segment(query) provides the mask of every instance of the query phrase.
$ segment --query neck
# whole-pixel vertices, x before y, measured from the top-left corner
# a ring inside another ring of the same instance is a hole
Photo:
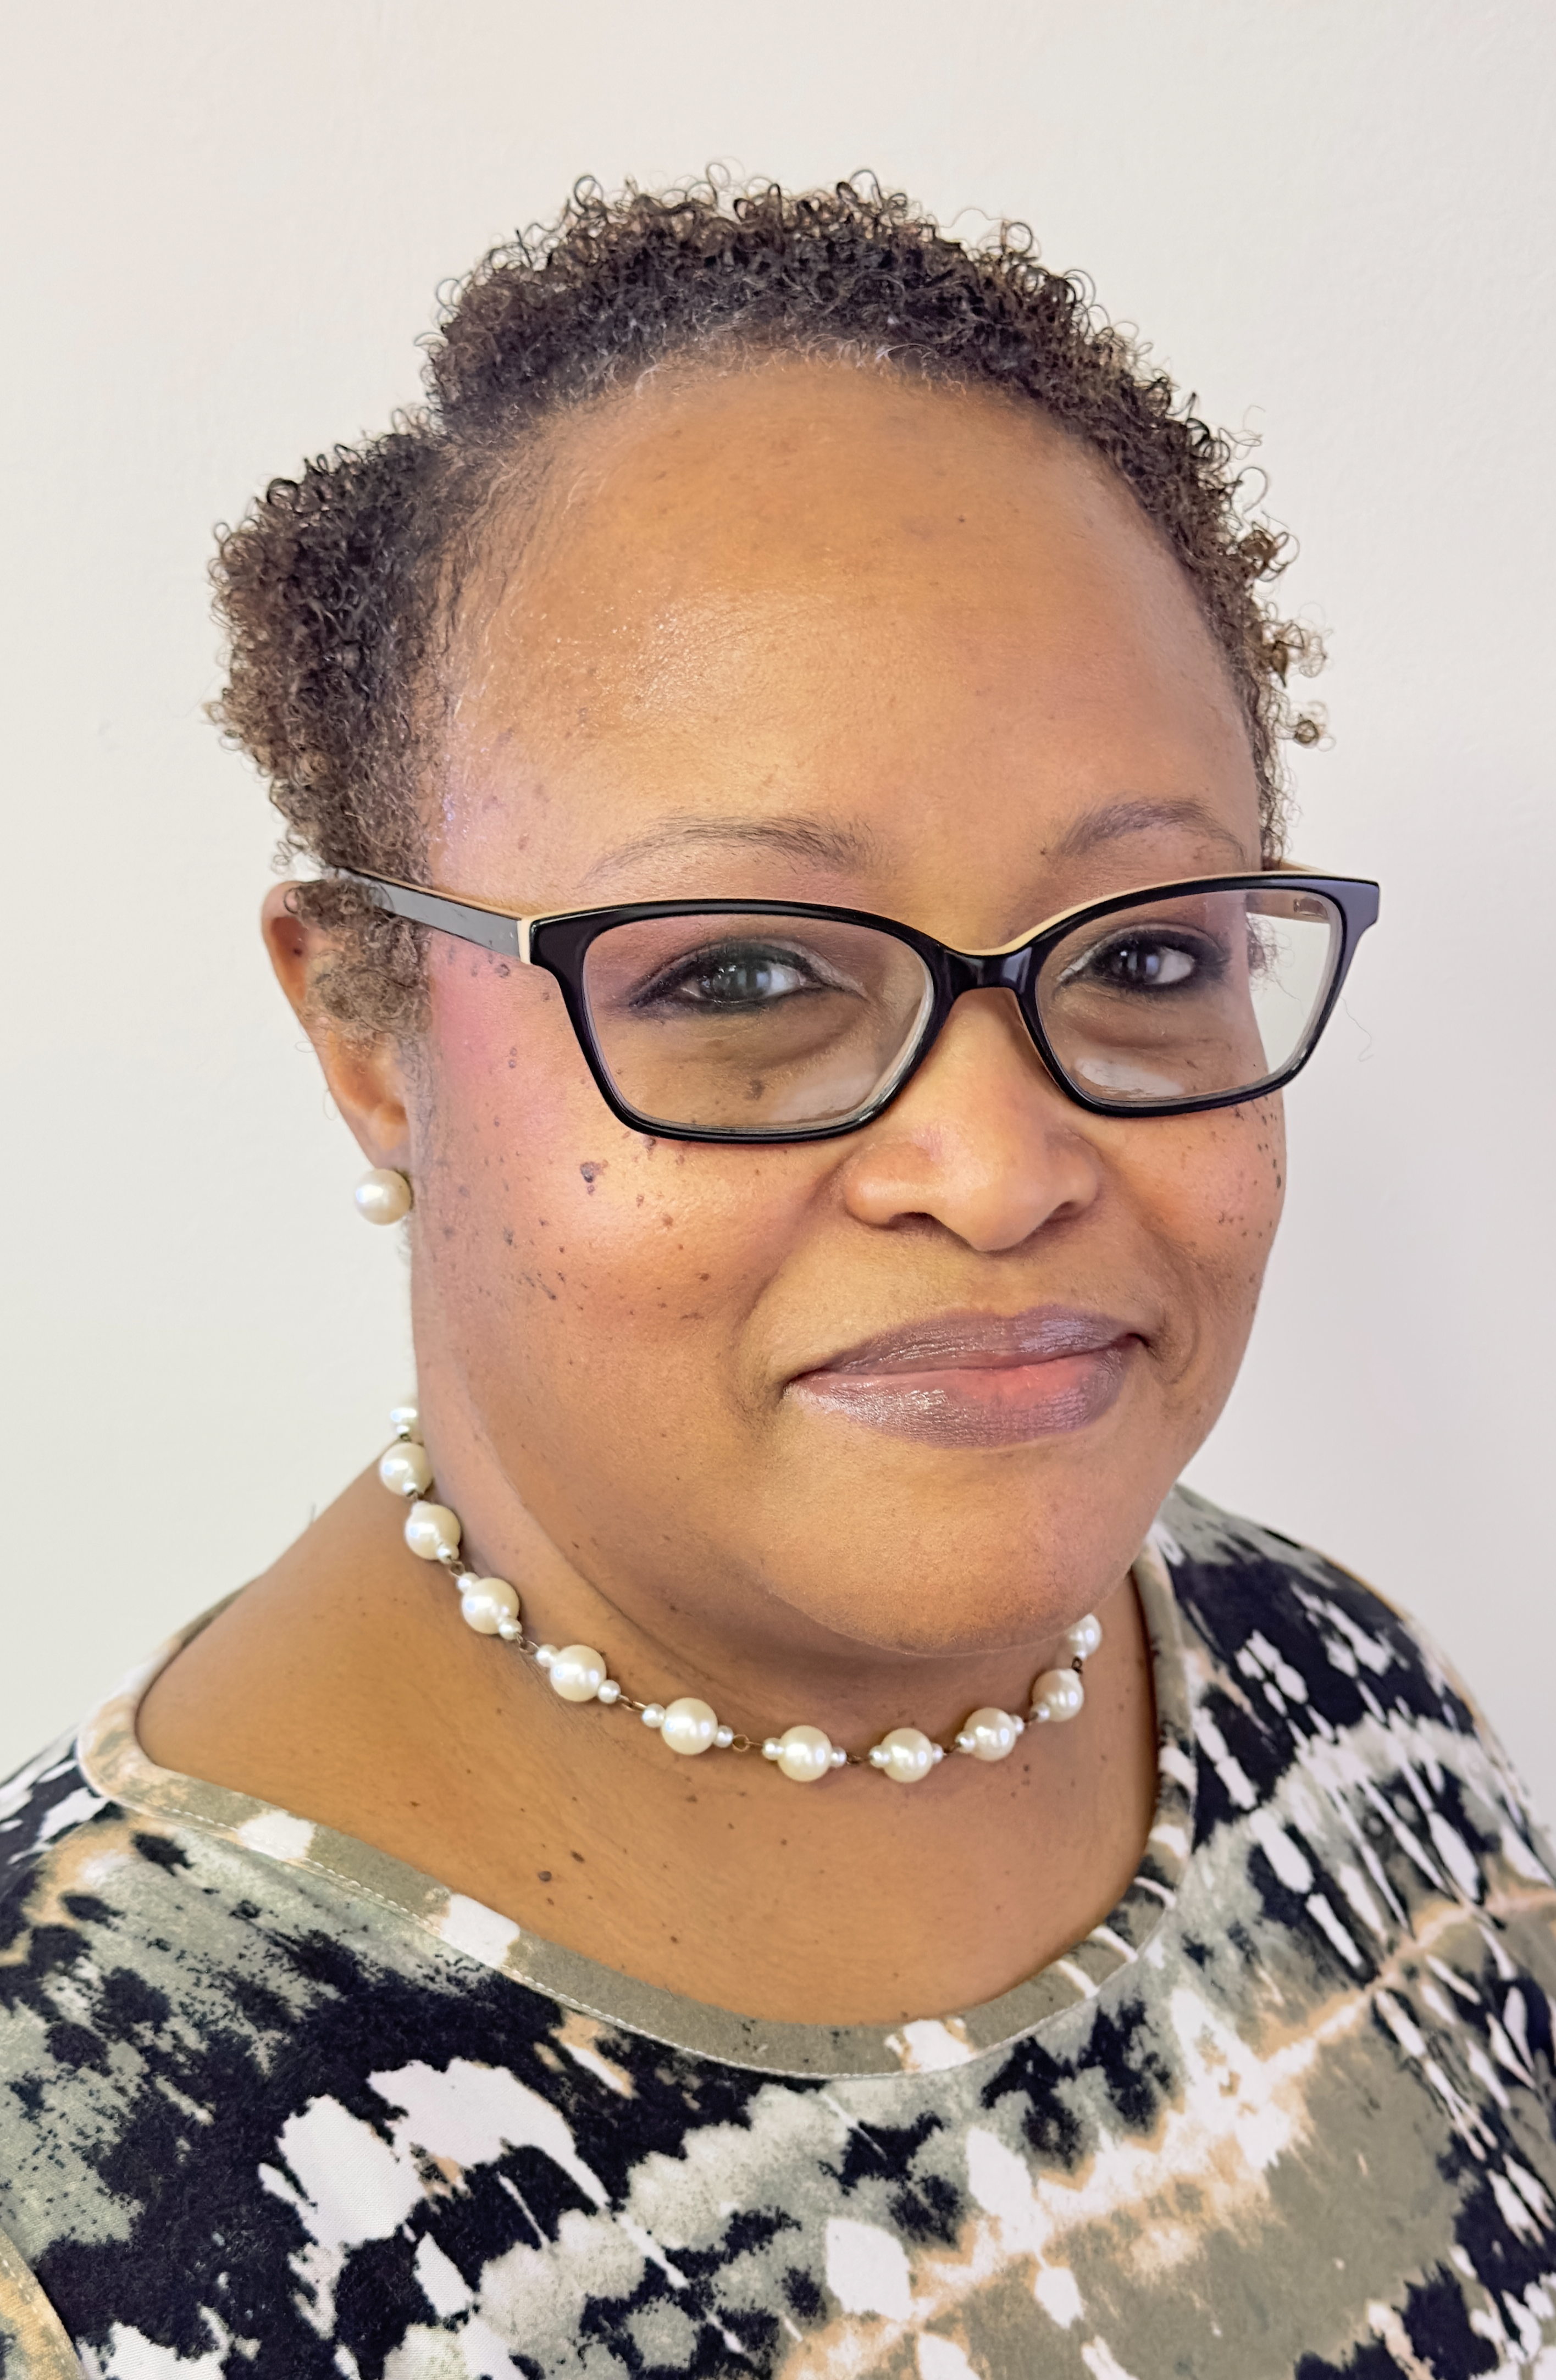
[[[531,1663],[465,1627],[446,1582],[406,1551],[395,1502],[370,1471],[162,1674],[141,1708],[140,1738],[154,1761],[249,1793],[358,1837],[543,1937],[645,1981],[752,2016],[840,2024],[942,2014],[994,1997],[1072,1945],[1111,1911],[1135,1871],[1155,1804],[1154,1721],[1148,1647],[1134,1595],[1111,1598],[1079,1725],[1029,1730],[999,1766],[950,1758],[917,1791],[852,1767],[809,1788],[790,1784],[754,1756],[676,1759],[626,1713],[563,1704]],[[756,1726],[794,1714],[776,1685],[736,1658],[698,1672],[737,1717],[746,1690]],[[915,1680],[944,1686],[937,1706],[914,1697],[916,1719],[957,1718],[986,1681],[991,1700],[1010,1668],[961,1668],[954,1695],[943,1663],[914,1665]],[[860,1739],[893,1715],[875,1700],[908,1666],[884,1661],[858,1678]],[[642,1684],[679,1683],[651,1629],[634,1634],[623,1618],[623,1645],[601,1645],[625,1672],[638,1653],[665,1664]],[[609,1598],[571,1607],[602,1623],[620,1606]],[[851,1743],[844,1699],[820,1705]]]
[[[1090,1647],[1065,1638],[1079,1612],[974,1646],[863,1643],[825,1627],[784,1599],[780,1588],[699,1548],[686,1548],[672,1577],[640,1565],[627,1570],[602,1545],[589,1572],[543,1525],[481,1433],[439,1427],[428,1415],[419,1426],[434,1476],[423,1494],[456,1512],[462,1529],[456,1570],[509,1583],[520,1599],[518,1650],[540,1648],[542,1668],[555,1647],[587,1646],[598,1653],[625,1706],[653,1709],[691,1695],[707,1704],[730,1729],[756,1742],[793,1723],[796,1715],[857,1756],[882,1733],[906,1725],[954,1739],[967,1713],[988,1707],[1026,1714],[1039,1678],[1070,1669]],[[1095,1610],[1103,1621],[1128,1588],[1124,1579],[1112,1581]]]

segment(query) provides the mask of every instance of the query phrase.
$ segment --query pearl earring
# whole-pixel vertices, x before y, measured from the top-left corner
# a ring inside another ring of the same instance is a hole
[[[386,1225],[397,1222],[408,1213],[413,1204],[412,1185],[407,1176],[399,1171],[375,1167],[367,1172],[357,1184],[354,1196],[358,1210],[364,1220],[376,1224]]]

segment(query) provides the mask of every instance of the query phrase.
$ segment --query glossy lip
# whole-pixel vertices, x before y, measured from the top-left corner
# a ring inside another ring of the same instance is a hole
[[[1113,1317],[1048,1305],[1008,1317],[962,1312],[943,1314],[869,1338],[790,1381],[790,1390],[812,1405],[900,1439],[926,1444],[970,1448],[1015,1444],[1074,1431],[1100,1417],[1115,1402],[1142,1333]]]

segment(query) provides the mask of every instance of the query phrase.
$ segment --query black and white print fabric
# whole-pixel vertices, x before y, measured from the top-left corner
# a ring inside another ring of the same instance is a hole
[[[1513,1779],[1428,1645],[1379,1597],[1319,1559],[1179,1491],[1135,1571],[1153,1648],[1160,1740],[1158,1810],[1137,1877],[1109,1921],[1031,1981],[987,2006],[887,2030],[769,2024],[685,2002],[541,1941],[356,1841],[145,1761],[134,1713],[155,1662],[66,1745],[0,1790],[0,2373],[6,2380],[603,2380],[760,2374],[779,2380],[1446,2380],[1556,2370],[1556,1880]]]

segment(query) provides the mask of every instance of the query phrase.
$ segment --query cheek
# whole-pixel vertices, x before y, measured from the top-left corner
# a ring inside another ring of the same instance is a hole
[[[1149,1209],[1155,1236],[1180,1277],[1185,1298],[1185,1338],[1210,1369],[1220,1370],[1241,1356],[1283,1203],[1286,1167],[1282,1105],[1277,1098],[1173,1123],[1171,1143],[1159,1147],[1137,1177],[1138,1195]]]
[[[592,1401],[634,1378],[642,1400],[642,1375],[694,1377],[704,1399],[731,1376],[727,1352],[792,1239],[808,1202],[809,1184],[789,1151],[760,1156],[655,1139],[621,1126],[600,1098],[553,982],[479,958],[475,966],[444,966],[433,978],[419,1176],[416,1292],[419,1323],[442,1329],[511,1380],[565,1408],[581,1392]]]

